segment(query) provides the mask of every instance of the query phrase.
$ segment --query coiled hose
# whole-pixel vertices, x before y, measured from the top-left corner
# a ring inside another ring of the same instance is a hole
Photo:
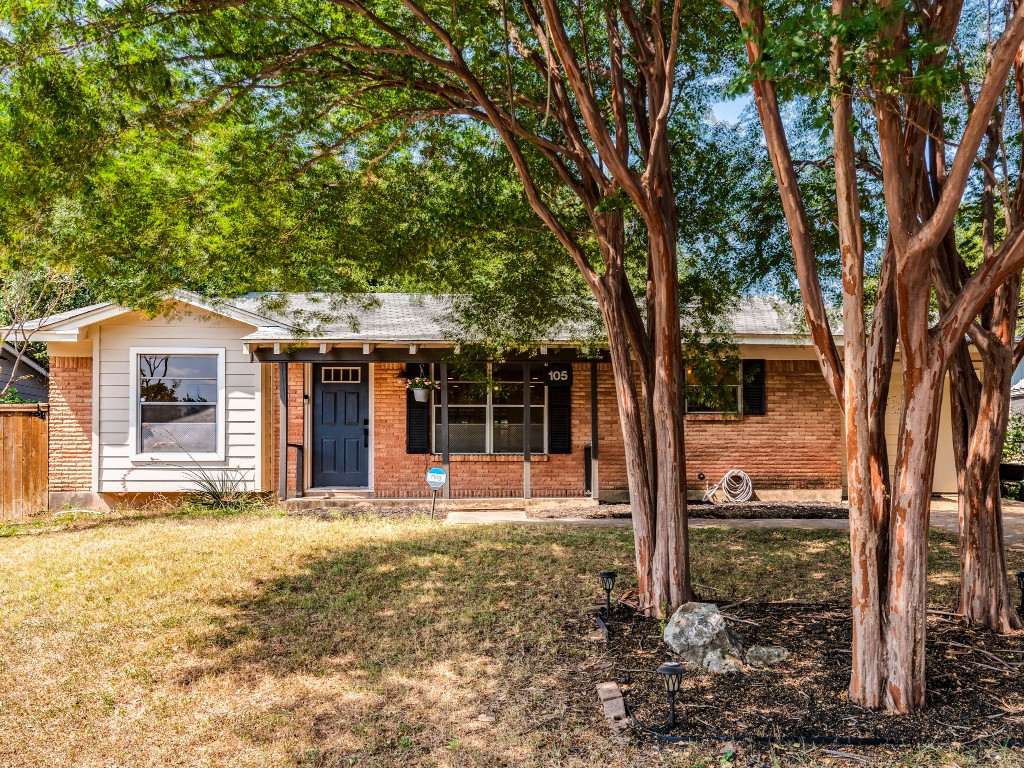
[[[751,480],[747,474],[741,470],[737,469],[732,469],[726,473],[718,485],[729,502],[740,503],[749,501],[752,497],[753,493]]]

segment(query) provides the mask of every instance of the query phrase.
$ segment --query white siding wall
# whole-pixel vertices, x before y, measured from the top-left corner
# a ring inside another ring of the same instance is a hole
[[[953,453],[949,393],[949,381],[946,377],[942,396],[935,468],[933,480],[933,493],[958,493],[958,488],[955,461]],[[902,390],[901,370],[898,362],[894,367],[886,415],[886,433],[890,474],[891,479],[895,465],[898,442],[899,413]]]
[[[224,388],[226,398],[225,461],[201,462],[207,468],[240,468],[246,470],[245,476],[250,490],[258,487],[260,468],[259,458],[261,410],[259,404],[261,380],[259,363],[251,361],[242,351],[241,338],[253,330],[250,326],[197,309],[182,310],[180,306],[173,314],[150,319],[138,314],[127,315],[92,329],[90,336],[98,337],[99,425],[98,491],[104,493],[189,491],[194,487],[185,475],[187,467],[180,461],[133,462],[129,434],[130,409],[136,406],[130,399],[130,377],[137,374],[132,369],[131,348],[188,347],[225,350]]]

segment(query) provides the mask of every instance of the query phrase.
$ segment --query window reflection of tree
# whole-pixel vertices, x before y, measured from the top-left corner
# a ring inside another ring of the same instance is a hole
[[[178,378],[168,379],[170,364],[170,356],[142,355],[140,359],[140,393],[142,402],[165,402],[204,403],[209,401],[201,395],[192,396],[187,393],[183,396],[177,393],[185,378]],[[196,378],[190,380],[201,381],[212,381],[211,378]]]

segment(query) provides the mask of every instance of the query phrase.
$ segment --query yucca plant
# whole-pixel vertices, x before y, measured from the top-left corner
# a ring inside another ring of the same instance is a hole
[[[187,464],[168,464],[170,466],[184,470],[184,475],[195,485],[196,490],[190,494],[189,501],[200,507],[221,510],[238,510],[253,505],[259,497],[257,493],[246,489],[247,476],[251,470],[233,467],[210,468],[195,459],[192,455],[169,430],[163,429],[167,445],[173,445],[189,458]],[[121,486],[127,494],[127,480],[134,468],[122,475]]]
[[[185,470],[185,474],[195,485],[197,489],[192,495],[192,500],[200,506],[225,510],[243,508],[250,505],[255,499],[255,493],[246,489],[247,470],[236,468],[223,468],[209,469],[194,461],[194,466]]]

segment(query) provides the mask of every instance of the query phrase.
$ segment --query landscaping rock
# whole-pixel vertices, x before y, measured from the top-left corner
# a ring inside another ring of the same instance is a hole
[[[749,665],[756,667],[767,667],[784,661],[789,655],[789,651],[785,648],[781,646],[753,646],[747,651],[746,660]]]
[[[725,619],[714,604],[692,602],[683,605],[673,614],[664,632],[664,641],[687,665],[704,669],[719,674],[742,672],[742,653],[741,640],[727,625]]]
[[[743,668],[743,663],[741,658],[732,654],[723,654],[721,650],[716,649],[707,653],[704,657],[701,666],[708,671],[717,674],[729,674],[742,672]]]

